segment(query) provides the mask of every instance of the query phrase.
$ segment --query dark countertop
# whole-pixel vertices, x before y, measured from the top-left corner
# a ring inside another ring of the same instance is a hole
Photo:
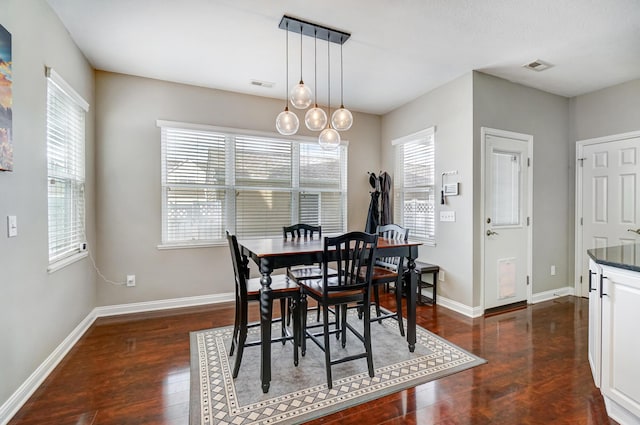
[[[590,249],[587,252],[591,259],[593,259],[596,263],[604,265],[616,267],[633,271],[640,272],[640,244],[629,244],[631,245],[610,246],[612,247]]]

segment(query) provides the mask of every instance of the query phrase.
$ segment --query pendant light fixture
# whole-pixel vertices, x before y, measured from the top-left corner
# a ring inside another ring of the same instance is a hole
[[[318,142],[321,147],[326,150],[331,150],[336,149],[340,145],[341,139],[340,135],[335,129],[331,127],[331,123],[328,123],[326,128],[319,134]],[[331,101],[331,97],[330,82],[331,78],[330,71],[330,42],[327,43],[328,61],[328,100],[327,104],[328,110],[328,115],[330,115]]]
[[[317,30],[314,30],[314,88],[315,96],[314,107],[308,110],[305,116],[305,123],[307,128],[312,131],[321,131],[326,126],[327,120],[327,116],[324,110],[318,107],[317,100]]]
[[[343,99],[344,84],[343,75],[343,55],[342,48],[343,44],[341,41],[340,46],[340,62],[341,84],[341,104],[340,108],[335,111],[332,116],[331,121],[334,128],[339,131],[345,131],[350,129],[353,123],[353,118],[352,114],[348,109],[344,108]]]
[[[288,74],[288,60],[289,56],[288,47],[289,31],[287,22],[286,27],[286,77],[284,86],[285,88],[285,98],[286,102],[284,111],[277,116],[276,123],[276,128],[279,133],[283,135],[292,135],[296,133],[299,127],[299,120],[295,113],[288,110],[288,83],[289,79]]]
[[[313,98],[310,88],[304,84],[302,73],[303,66],[302,57],[302,50],[303,41],[302,43],[303,28],[301,24],[300,29],[300,80],[298,84],[292,88],[290,95],[290,99],[293,106],[298,109],[306,109],[311,105]]]

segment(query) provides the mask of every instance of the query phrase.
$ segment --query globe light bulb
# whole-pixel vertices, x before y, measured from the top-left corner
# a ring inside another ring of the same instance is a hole
[[[339,133],[334,129],[330,127],[327,127],[320,133],[318,141],[321,147],[326,150],[332,150],[337,148],[340,144],[341,139]]]
[[[327,122],[327,116],[324,110],[316,106],[308,110],[305,115],[305,123],[307,128],[312,131],[320,131],[326,126]]]
[[[313,99],[312,93],[310,88],[304,84],[301,79],[300,83],[293,87],[290,93],[290,100],[293,106],[298,109],[304,109],[308,108],[311,104]]]
[[[350,129],[353,123],[353,117],[351,112],[347,109],[342,106],[332,114],[331,124],[332,122],[332,127],[338,131],[345,131]]]
[[[276,127],[279,133],[283,135],[291,135],[295,134],[298,130],[299,126],[299,120],[295,113],[288,110],[288,107],[277,116],[276,123]]]

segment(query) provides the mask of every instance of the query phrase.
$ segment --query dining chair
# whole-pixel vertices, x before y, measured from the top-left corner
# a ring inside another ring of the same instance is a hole
[[[303,223],[299,223],[291,226],[283,226],[283,236],[284,240],[313,239],[316,234],[318,239],[322,238],[322,226],[315,226]],[[309,279],[321,279],[323,271],[320,264],[309,264],[307,265],[295,266],[287,268],[287,274],[294,282],[299,283],[299,281]],[[334,276],[338,273],[330,267],[327,272],[330,276]],[[289,309],[287,313],[287,325],[290,325],[291,310]],[[320,316],[320,311],[318,308],[317,317],[318,321]]]
[[[401,257],[380,257],[375,260],[375,264],[372,275],[372,284],[376,314],[371,320],[380,322],[384,319],[389,318],[395,318],[398,322],[400,334],[404,336],[404,327],[402,315],[402,303],[403,269],[404,259]],[[409,229],[400,226],[396,224],[388,224],[386,225],[378,226],[376,232],[378,236],[385,239],[393,240],[408,241]],[[383,285],[388,288],[389,283],[395,283],[396,307],[396,312],[382,313],[380,308],[379,287]]]
[[[306,353],[306,339],[310,338],[325,354],[325,365],[328,389],[332,389],[332,376],[331,369],[333,365],[362,358],[366,358],[370,378],[374,376],[374,371],[371,344],[370,321],[370,299],[371,279],[378,236],[362,232],[351,232],[337,237],[325,237],[322,262],[323,274],[322,279],[309,279],[300,281],[301,293],[301,311],[302,331],[301,350],[303,357]],[[331,359],[330,334],[339,333],[342,347],[346,346],[346,330],[351,331],[364,345],[363,352],[335,359]],[[360,303],[364,306],[363,335],[347,322],[347,304]],[[307,297],[311,297],[323,308],[323,323],[308,325],[306,319]],[[329,307],[334,307],[340,325],[331,331],[329,326],[336,323],[329,322]],[[336,264],[337,276],[329,276],[327,272],[330,261]],[[322,332],[314,333],[311,330],[322,326]]]
[[[235,278],[235,294],[236,302],[234,327],[229,355],[233,356],[235,348],[237,348],[236,358],[232,375],[236,379],[241,364],[244,348],[263,344],[261,340],[247,342],[248,329],[259,326],[261,322],[248,323],[248,314],[249,302],[259,302],[261,285],[260,278],[249,278],[249,270],[247,262],[243,260],[236,237],[227,231],[227,238],[230,248]],[[281,318],[272,319],[272,323],[280,322],[282,327],[280,337],[272,338],[269,343],[280,342],[284,343],[288,340],[293,340],[294,352],[294,365],[297,366],[299,360],[298,356],[299,338],[301,334],[301,326],[298,307],[300,303],[300,287],[285,275],[271,275],[272,281],[270,287],[271,303],[275,299],[279,299],[282,307],[291,298],[294,320],[293,331],[290,335],[286,330],[285,317],[282,313],[285,309],[281,307]]]

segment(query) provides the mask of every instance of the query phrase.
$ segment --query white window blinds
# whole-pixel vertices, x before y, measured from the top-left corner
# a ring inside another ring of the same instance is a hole
[[[324,232],[342,232],[346,230],[346,178],[347,150],[345,145],[334,151],[323,151],[315,141],[281,139],[274,137],[243,134],[241,130],[227,129],[163,121],[157,121],[161,128],[162,152],[163,222],[162,245],[195,245],[224,242],[226,229],[244,238],[277,237],[282,235],[282,227],[301,222],[323,226]]]
[[[430,245],[435,245],[435,162],[434,129],[431,128],[395,141],[395,180],[394,185],[395,203],[395,221],[410,229],[410,238],[421,240]]]
[[[59,76],[51,69],[47,67],[47,151],[48,173],[48,214],[49,264],[54,263],[81,251],[81,245],[85,240],[85,195],[84,191],[85,181],[85,115],[89,105]]]

